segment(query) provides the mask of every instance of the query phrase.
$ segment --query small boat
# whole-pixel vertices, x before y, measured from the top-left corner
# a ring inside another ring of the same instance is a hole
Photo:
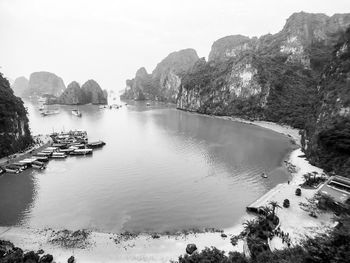
[[[72,149],[72,148],[77,149],[81,149],[85,148],[85,144],[78,143],[76,144],[71,144],[69,148]]]
[[[32,156],[38,161],[43,162],[48,162],[49,160],[49,158],[45,156],[35,155]]]
[[[101,105],[99,107],[100,110],[105,108],[105,106]]]
[[[0,175],[6,172],[4,168],[0,167]]]
[[[5,171],[11,173],[15,173],[17,174],[21,172],[22,170],[19,168],[13,165],[8,165],[5,167]]]
[[[93,150],[91,149],[75,149],[74,151],[69,154],[72,155],[89,155],[93,153]]]
[[[44,105],[42,105],[39,107],[39,111],[43,111],[45,109]]]
[[[67,155],[65,153],[61,152],[54,152],[51,157],[53,158],[62,159],[67,157]]]
[[[267,173],[263,173],[262,172],[261,177],[266,178],[267,178],[269,177],[265,174]]]
[[[46,110],[41,112],[42,117],[43,116],[46,116],[58,114],[61,112],[57,109],[55,110]]]
[[[82,117],[82,113],[77,109],[74,109],[71,111],[72,115],[79,117]]]
[[[63,148],[67,146],[67,144],[63,143],[54,143],[53,142],[52,147],[61,148]]]
[[[87,147],[92,148],[96,148],[103,147],[106,143],[100,140],[99,141],[93,142],[87,144]]]
[[[22,169],[22,171],[27,169],[30,167],[28,165],[24,163],[16,162],[17,163],[13,163],[12,165],[18,167],[21,171]]]
[[[69,148],[67,149],[61,149],[58,151],[66,154],[69,154],[71,152],[75,150],[76,149]]]
[[[37,161],[33,161],[32,166],[34,168],[42,170],[46,168],[46,166],[43,162]]]
[[[150,106],[150,103],[146,103],[146,106]]]
[[[52,154],[52,152],[39,152],[34,155],[36,156],[38,156],[41,157],[39,156],[44,157],[50,157]]]

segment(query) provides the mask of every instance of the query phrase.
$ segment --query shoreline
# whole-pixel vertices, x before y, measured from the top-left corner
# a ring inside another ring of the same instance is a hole
[[[0,227],[0,239],[5,239],[26,250],[33,250],[44,249],[46,253],[54,255],[55,262],[66,262],[71,255],[84,262],[168,262],[171,260],[176,260],[180,255],[185,254],[187,244],[192,243],[196,244],[199,251],[207,247],[214,246],[226,252],[233,251],[243,252],[243,241],[239,241],[238,245],[233,247],[230,242],[231,235],[238,235],[243,229],[242,223],[246,220],[256,217],[246,212],[238,222],[223,232],[228,236],[224,239],[219,232],[192,233],[187,235],[162,235],[156,238],[152,238],[150,234],[141,234],[136,237],[115,242],[118,238],[118,234],[95,232],[90,232],[90,236],[91,246],[84,248],[66,248],[51,244],[49,241],[53,234],[51,230],[38,230],[21,227]],[[301,210],[297,203],[293,201],[296,197],[294,193],[296,187],[302,182],[304,173],[314,171],[324,172],[320,169],[309,164],[305,158],[299,157],[302,153],[300,147],[300,139],[299,130],[280,124],[262,121],[251,121],[237,118],[222,116],[216,116],[193,113],[203,116],[239,122],[258,126],[282,134],[291,138],[295,141],[298,147],[285,156],[286,160],[297,167],[296,173],[292,173],[292,179],[290,184],[286,183],[278,184],[262,196],[267,196],[264,201],[265,204],[272,200],[277,201],[282,205],[281,198],[289,198],[291,202],[291,208],[287,209],[278,209],[276,214],[280,217],[281,223],[281,229],[290,233],[292,240],[292,244],[296,244],[301,238],[300,233],[304,235],[315,233],[314,228],[323,228],[330,225],[330,217],[325,217],[316,219],[309,217],[305,211]],[[309,197],[317,191],[313,189],[309,190],[303,189],[303,195],[298,199]],[[272,247],[279,249],[284,247],[275,240],[272,240]],[[304,216],[299,216],[304,213]]]

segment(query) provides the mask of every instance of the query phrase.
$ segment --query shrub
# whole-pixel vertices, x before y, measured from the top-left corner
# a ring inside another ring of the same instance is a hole
[[[283,203],[283,207],[287,208],[290,207],[290,203],[289,199],[285,199]]]

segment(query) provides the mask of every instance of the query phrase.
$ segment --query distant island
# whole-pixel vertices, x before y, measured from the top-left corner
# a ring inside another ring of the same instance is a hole
[[[66,87],[62,79],[53,73],[41,71],[43,72],[35,72],[31,74],[29,80],[22,76],[15,79],[13,85],[11,86],[16,96],[25,98],[36,97],[47,97],[47,104],[81,105],[90,103],[95,104],[107,104],[108,94],[106,90],[102,90],[98,83],[94,80],[88,80],[80,87],[79,83],[75,81],[72,82]]]

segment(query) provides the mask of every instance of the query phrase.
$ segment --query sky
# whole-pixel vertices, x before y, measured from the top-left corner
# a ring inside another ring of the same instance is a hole
[[[143,66],[151,73],[157,64],[171,52],[187,48],[194,48],[200,57],[207,57],[213,42],[224,36],[238,34],[250,36],[259,36],[269,33],[276,33],[282,29],[286,20],[292,13],[301,11],[331,15],[335,13],[350,13],[350,0],[239,0],[73,0],[0,0],[0,72],[12,80],[20,76],[29,77],[32,72],[41,71],[50,71],[63,78],[66,85],[74,80],[82,84],[89,79],[95,79],[104,90],[121,90],[125,88],[125,80],[133,78],[137,69]]]

